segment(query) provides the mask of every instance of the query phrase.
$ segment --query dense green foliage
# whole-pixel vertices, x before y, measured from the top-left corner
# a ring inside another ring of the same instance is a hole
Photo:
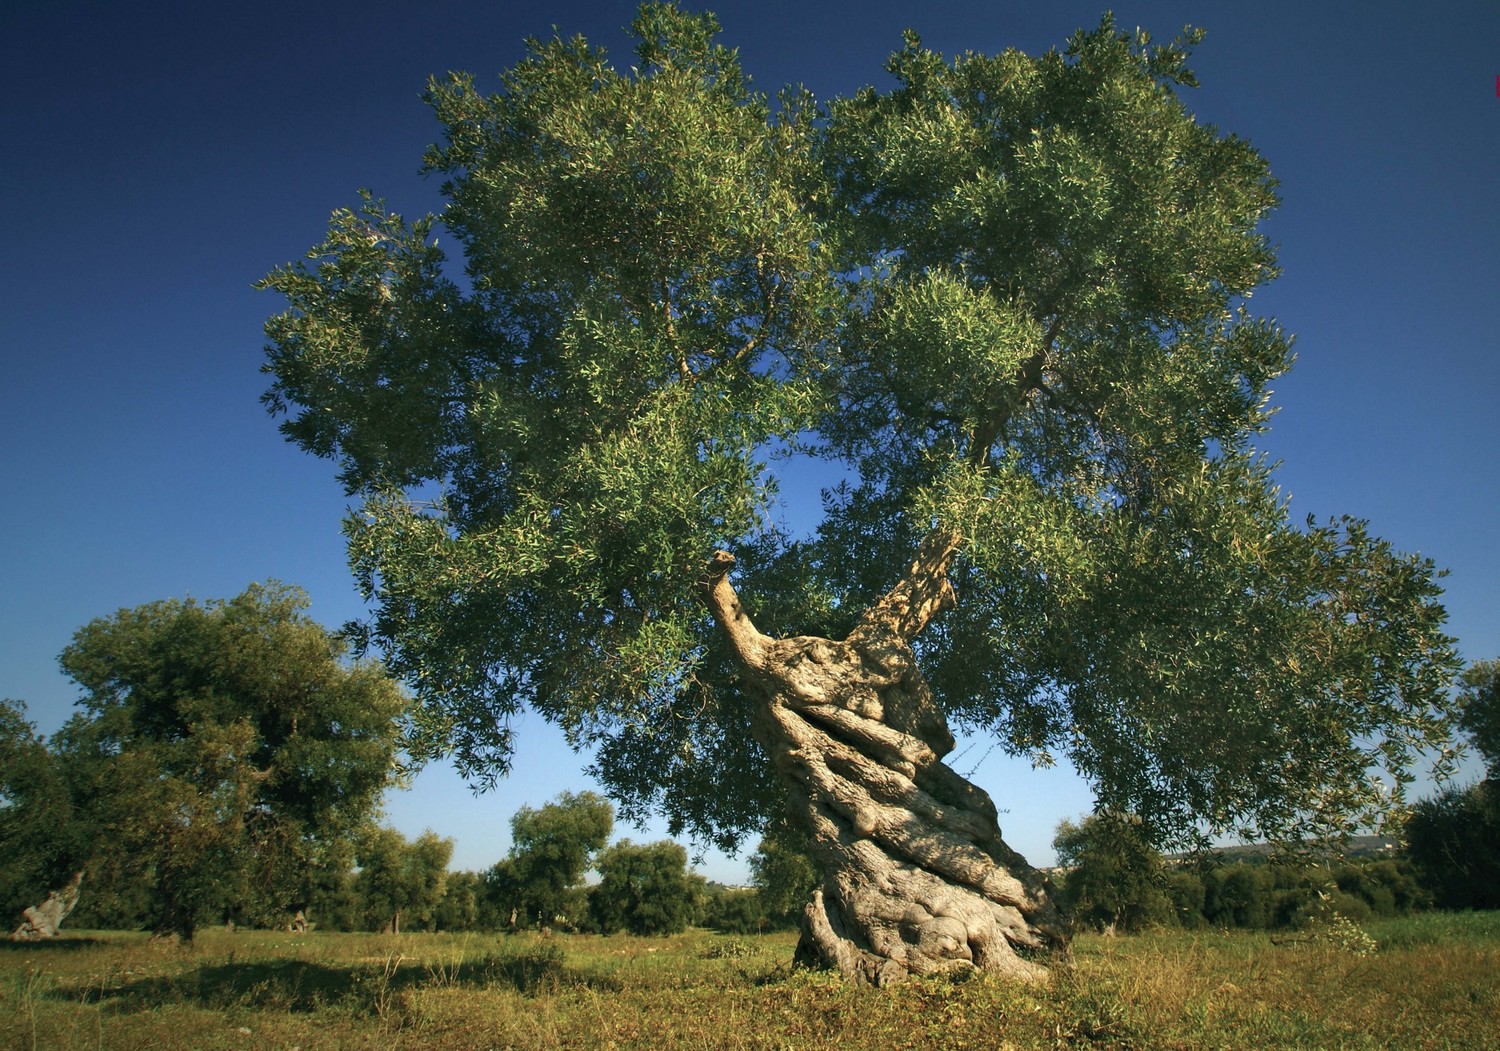
[[[363,909],[364,929],[400,932],[404,918],[421,926],[429,926],[447,891],[447,867],[453,853],[453,842],[427,830],[414,841],[407,841],[397,830],[381,827],[370,827],[359,838],[356,855],[359,868],[355,880],[355,889]]]
[[[688,872],[686,849],[669,840],[637,845],[626,839],[602,852],[596,862],[601,881],[589,890],[589,911],[596,930],[606,934],[623,930],[638,936],[680,933],[698,917],[704,880]]]
[[[1484,758],[1492,779],[1500,779],[1500,661],[1478,661],[1466,669],[1461,678],[1462,683],[1460,726]]]
[[[1140,820],[1128,815],[1098,812],[1077,823],[1062,821],[1054,841],[1061,865],[1054,875],[1059,902],[1074,924],[1083,929],[1133,931],[1163,926],[1296,930],[1326,923],[1336,916],[1352,922],[1403,915],[1432,906],[1437,888],[1425,882],[1423,869],[1409,854],[1385,853],[1319,860],[1296,856],[1234,860],[1214,852],[1173,861],[1162,856],[1145,837]]]
[[[507,856],[485,873],[446,872],[453,844],[428,833],[409,843],[395,830],[371,827],[358,839],[357,866],[327,880],[310,906],[310,917],[322,930],[514,931],[527,928],[651,935],[673,933],[704,918],[709,893],[704,878],[687,870],[685,849],[668,841],[636,846],[627,840],[605,848],[613,825],[613,809],[607,800],[592,792],[565,792],[537,809],[524,805],[512,817],[513,844]],[[592,887],[585,884],[586,871],[593,868],[600,878]]]
[[[74,801],[61,766],[27,717],[24,702],[0,700],[0,924],[19,917],[25,908],[39,903],[50,890],[63,886],[72,874],[69,870],[87,856],[93,834],[74,811]]]
[[[489,898],[484,878],[481,874],[467,871],[449,871],[446,877],[444,893],[431,917],[432,930],[444,931],[500,930],[501,926],[499,913]]]
[[[1500,783],[1494,777],[1463,789],[1450,788],[1435,798],[1418,801],[1406,825],[1407,851],[1417,867],[1421,880],[1441,908],[1500,908]]]
[[[1455,664],[1431,564],[1398,554],[1357,521],[1296,524],[1254,442],[1270,420],[1270,383],[1291,364],[1288,340],[1246,302],[1277,271],[1261,222],[1276,201],[1275,180],[1250,144],[1197,121],[1188,106],[1190,37],[1163,46],[1104,21],[1057,52],[942,58],[911,37],[889,62],[890,86],[822,104],[792,91],[774,102],[752,88],[712,17],[647,3],[636,20],[634,65],[622,72],[580,39],[537,42],[491,96],[462,74],[428,86],[443,138],[426,155],[448,201],[440,219],[462,260],[438,248],[433,216],[409,223],[374,200],[335,214],[325,241],[264,281],[289,307],[269,322],[268,403],[291,441],[334,462],[360,509],[347,526],[352,567],[376,611],[369,635],[418,693],[427,743],[482,780],[507,770],[515,713],[529,705],[595,752],[597,774],[630,816],[659,807],[677,830],[731,844],[780,811],[780,789],[748,727],[756,706],[697,592],[702,565],[719,548],[738,556],[740,592],[769,632],[839,635],[909,562],[920,538],[935,527],[963,534],[953,578],[962,602],[917,640],[919,660],[948,718],[1044,762],[1064,752],[1111,808],[1140,814],[1157,841],[1236,829],[1261,839],[1344,831],[1386,813],[1420,752],[1446,744]],[[815,532],[775,521],[778,475],[813,471],[833,484]]]
[[[1407,852],[1415,864],[1423,882],[1441,908],[1500,908],[1500,661],[1480,661],[1467,668],[1462,676],[1460,727],[1487,762],[1488,778],[1465,788],[1450,787],[1434,798],[1422,800],[1414,807],[1406,825]]]
[[[308,901],[321,870],[346,863],[350,839],[370,816],[397,770],[395,755],[405,698],[378,665],[344,663],[345,644],[305,616],[306,597],[294,588],[254,585],[233,599],[204,603],[170,600],[119,611],[82,627],[60,658],[63,669],[82,689],[77,713],[51,741],[47,761],[6,710],[6,748],[19,750],[17,767],[8,769],[3,827],[5,853],[47,878],[28,890],[37,902],[65,870],[87,866],[84,903],[78,921],[140,922],[188,938],[204,920],[279,924]]]
[[[769,922],[778,925],[795,925],[820,881],[817,870],[808,854],[808,846],[805,835],[784,818],[770,823],[764,836],[749,859],[752,881],[760,906]]]
[[[1162,865],[1157,881],[1115,885],[1094,883],[1086,869],[1075,887],[1073,871],[1059,878],[1065,906],[1074,908],[1073,919],[1085,930],[1141,930],[1159,927],[1271,930],[1302,930],[1319,926],[1338,916],[1354,922],[1408,915],[1426,908],[1433,901],[1414,866],[1404,859],[1352,859],[1333,865],[1299,865],[1240,862],[1221,863],[1205,867]]]
[[[768,917],[757,890],[750,888],[731,888],[709,882],[706,888],[706,896],[700,924],[706,928],[728,934],[741,934],[760,933],[781,925],[773,923]]]
[[[1078,825],[1065,820],[1058,826],[1053,843],[1059,866],[1067,870],[1058,903],[1078,923],[1096,927],[1132,931],[1167,922],[1173,917],[1173,899],[1168,895],[1166,862],[1146,837],[1139,818],[1110,811],[1087,816]]]
[[[538,809],[523,806],[511,819],[513,844],[509,856],[497,864],[487,876],[488,889],[498,911],[514,916],[514,925],[578,926],[583,919],[582,898],[577,892],[597,854],[605,848],[613,828],[613,806],[601,796],[587,791],[579,793],[566,792]]]

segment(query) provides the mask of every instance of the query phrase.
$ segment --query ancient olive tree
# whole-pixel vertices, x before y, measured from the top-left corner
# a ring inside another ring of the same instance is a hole
[[[171,600],[125,609],[80,628],[60,659],[63,669],[82,689],[77,712],[53,740],[53,751],[69,773],[76,821],[86,832],[90,882],[118,892],[143,880],[150,888],[149,922],[157,932],[188,938],[208,918],[281,922],[306,905],[311,881],[325,860],[345,854],[348,841],[368,819],[393,775],[405,695],[380,666],[344,662],[347,645],[306,616],[306,595],[281,585],[253,585],[236,598],[205,603]]]
[[[334,214],[326,241],[264,281],[289,303],[269,324],[268,405],[294,443],[336,461],[360,509],[347,523],[351,564],[375,608],[369,634],[416,691],[428,740],[481,780],[504,773],[523,706],[561,724],[628,815],[657,808],[681,831],[732,844],[783,808],[803,829],[823,878],[805,914],[801,957],[873,981],[962,966],[1037,975],[1053,940],[1042,882],[1001,839],[992,801],[943,763],[957,725],[1045,762],[1062,752],[1096,784],[1101,805],[1140,814],[1159,840],[1233,829],[1270,837],[1368,819],[1388,805],[1371,768],[1404,778],[1415,748],[1445,739],[1451,656],[1430,564],[1397,555],[1356,521],[1296,527],[1252,441],[1268,422],[1268,385],[1291,361],[1286,338],[1244,306],[1275,265],[1257,225],[1276,199],[1266,164],[1247,143],[1196,122],[1178,97],[1191,83],[1184,42],[1161,47],[1104,23],[1058,52],[941,59],[910,38],[888,65],[894,84],[820,106],[803,93],[756,94],[710,17],[651,4],[635,20],[636,58],[624,72],[580,39],[537,42],[491,96],[457,74],[428,86],[443,136],[425,158],[448,200],[440,220],[464,265],[451,267],[430,217],[409,223],[373,200]],[[817,470],[829,483],[816,530],[777,518],[777,477]]]

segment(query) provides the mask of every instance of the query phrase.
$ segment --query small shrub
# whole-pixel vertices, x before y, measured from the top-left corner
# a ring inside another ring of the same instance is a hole
[[[732,890],[718,894],[711,899],[702,925],[729,934],[751,934],[760,932],[770,923],[758,892],[751,890]]]
[[[756,954],[756,948],[751,944],[743,939],[730,937],[717,939],[709,943],[702,952],[703,959],[738,959]]]
[[[1206,926],[1203,912],[1205,901],[1205,887],[1201,878],[1195,873],[1183,870],[1171,872],[1167,879],[1166,891],[1179,925],[1190,930]]]
[[[1221,927],[1262,928],[1268,924],[1273,876],[1268,866],[1236,863],[1209,872],[1205,879],[1206,898],[1204,912],[1210,922]]]
[[[563,984],[567,972],[565,951],[553,941],[543,941],[508,955],[494,954],[486,960],[480,970],[487,982],[493,984],[507,984],[524,993],[554,991]]]
[[[1313,939],[1315,943],[1323,945],[1348,955],[1363,957],[1373,955],[1378,948],[1374,938],[1357,923],[1345,915],[1336,912],[1313,928]]]

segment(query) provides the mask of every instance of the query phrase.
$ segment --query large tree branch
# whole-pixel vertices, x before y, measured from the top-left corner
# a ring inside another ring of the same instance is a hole
[[[1045,371],[1053,351],[1053,346],[1061,330],[1063,317],[1059,312],[1054,318],[1036,351],[1019,369],[1016,380],[1016,396],[1005,405],[998,407],[992,416],[979,422],[971,433],[968,460],[974,466],[982,467],[987,463],[990,451],[996,440],[1001,437],[1011,418],[1027,397],[1045,390]]]
[[[699,582],[699,587],[708,608],[726,635],[741,662],[752,668],[765,668],[770,641],[757,629],[743,608],[736,592],[728,580],[728,572],[737,560],[731,553],[720,550],[710,559]]]
[[[889,631],[908,641],[916,637],[933,617],[956,604],[957,596],[948,578],[948,572],[962,539],[958,530],[937,527],[924,539],[912,563],[900,580],[862,615],[850,635],[851,640],[857,636]]]
[[[1043,389],[1043,369],[1047,360],[1046,350],[1041,350],[1023,366],[1018,375],[1015,395],[1004,405],[997,408],[993,414],[977,423],[971,434],[968,460],[973,466],[982,467],[987,464],[993,444],[1002,437],[1011,419],[1027,398]]]

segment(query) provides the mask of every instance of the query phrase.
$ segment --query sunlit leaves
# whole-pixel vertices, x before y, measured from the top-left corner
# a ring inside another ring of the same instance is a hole
[[[605,847],[613,828],[613,809],[607,800],[590,791],[577,794],[566,792],[538,809],[522,806],[511,819],[513,845],[508,856],[491,871],[491,883],[502,888],[502,908],[516,908],[521,916],[541,926],[550,926],[565,910],[569,890],[580,885],[593,858]]]
[[[443,224],[458,240],[467,268],[462,280],[445,278],[430,219],[409,225],[375,205],[336,215],[310,266],[282,268],[266,283],[286,295],[291,309],[271,322],[272,410],[294,413],[284,430],[310,451],[339,458],[347,487],[365,503],[348,524],[354,569],[378,607],[374,635],[427,703],[416,723],[433,747],[456,747],[461,767],[482,776],[504,769],[510,745],[508,717],[528,702],[583,739],[602,722],[640,728],[656,706],[684,689],[702,658],[704,622],[694,586],[701,560],[758,532],[771,493],[764,450],[810,429],[825,405],[821,348],[837,305],[834,273],[803,195],[820,177],[810,146],[813,124],[803,102],[789,96],[778,109],[750,90],[733,53],[716,42],[714,19],[648,5],[637,22],[639,68],[622,73],[581,40],[532,41],[530,56],[503,76],[500,93],[486,96],[462,74],[429,84],[428,98],[445,130],[426,163],[447,178]]]
[[[269,405],[304,449],[335,459],[358,507],[347,524],[353,568],[376,610],[370,635],[421,698],[415,747],[453,752],[463,771],[484,780],[508,768],[514,716],[527,706],[563,726],[631,818],[661,806],[675,827],[728,844],[777,806],[780,793],[748,731],[758,699],[723,645],[697,594],[701,566],[720,547],[739,555],[738,587],[765,631],[839,635],[906,565],[925,531],[953,527],[965,538],[952,577],[962,600],[917,641],[926,676],[951,717],[1043,762],[1063,752],[1097,782],[1102,800],[1146,816],[1162,834],[1237,827],[1276,833],[1370,817],[1390,802],[1370,782],[1373,767],[1399,792],[1415,750],[1442,743],[1453,660],[1430,564],[1398,555],[1356,523],[1297,526],[1253,445],[1271,417],[1271,385],[1292,363],[1288,337],[1246,305],[1276,265],[1261,224],[1277,197],[1265,160],[1246,142],[1198,121],[1184,102],[1193,32],[1164,46],[1105,21],[1058,52],[943,58],[909,37],[887,66],[895,85],[818,106],[802,92],[772,99],[753,90],[712,17],[648,3],[635,21],[636,65],[622,70],[582,39],[537,41],[490,95],[464,74],[431,82],[427,96],[443,128],[426,166],[446,179],[442,226],[457,244],[463,273],[436,246],[437,219],[408,223],[373,202],[337,214],[310,260],[267,278],[290,308],[270,322]],[[831,481],[817,531],[799,536],[774,522],[777,472],[793,455],[823,458]]]

